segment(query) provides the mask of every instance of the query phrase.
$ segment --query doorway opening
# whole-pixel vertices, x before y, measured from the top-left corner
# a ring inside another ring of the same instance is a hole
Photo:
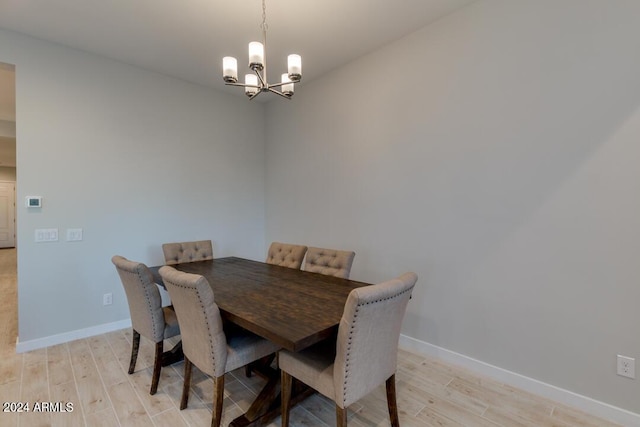
[[[15,78],[15,66],[0,62],[0,248],[11,248],[15,247],[16,228],[15,217],[16,212],[15,201],[16,165],[16,101]]]
[[[15,192],[17,176],[16,169],[16,108],[15,65],[0,62],[0,322],[3,326],[0,330],[0,353],[7,348],[15,351],[15,346],[18,333],[17,268],[16,213]]]

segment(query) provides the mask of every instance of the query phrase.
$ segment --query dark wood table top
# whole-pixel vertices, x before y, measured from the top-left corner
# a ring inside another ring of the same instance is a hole
[[[370,284],[293,269],[235,257],[172,265],[178,270],[204,276],[213,288],[215,300],[219,307],[223,318],[257,334],[291,351],[299,351],[336,333],[348,294],[353,289]],[[160,267],[150,267],[157,284],[164,285],[158,271]]]

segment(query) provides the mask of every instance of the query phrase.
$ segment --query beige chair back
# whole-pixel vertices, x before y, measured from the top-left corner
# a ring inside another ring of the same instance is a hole
[[[395,373],[397,362],[397,350],[401,326],[410,296],[417,280],[416,273],[406,273],[398,278],[375,285],[362,287],[352,290],[348,297],[339,327],[334,366],[334,379],[336,402],[340,407],[345,408],[369,393]]]
[[[219,309],[214,300],[214,293],[207,280],[202,276],[178,271],[174,268],[169,266],[162,266],[159,272],[168,290],[180,325],[184,355],[194,364],[206,374],[213,377],[224,375],[227,361],[227,344]]]
[[[116,255],[112,257],[112,262],[115,266],[120,277],[127,297],[133,329],[143,336],[157,343],[164,339],[165,325],[164,313],[161,304],[161,297],[157,286],[153,280],[153,276],[145,264],[128,260],[121,256]]]
[[[266,259],[266,263],[276,265],[297,269],[301,267],[307,248],[306,246],[281,243],[277,242],[273,242],[270,246]]]
[[[169,265],[207,260],[213,260],[213,248],[211,240],[203,240],[201,241],[171,243],[166,243],[162,245],[166,265]]]
[[[347,279],[349,278],[352,265],[356,253],[352,251],[344,251],[312,247],[308,247],[304,264],[304,270]]]

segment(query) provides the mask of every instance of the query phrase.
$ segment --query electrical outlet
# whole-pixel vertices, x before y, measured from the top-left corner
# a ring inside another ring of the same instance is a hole
[[[112,303],[112,293],[107,293],[103,295],[103,304],[104,306],[113,304]]]
[[[617,373],[618,375],[630,378],[635,379],[635,358],[628,357],[620,355],[617,355]]]

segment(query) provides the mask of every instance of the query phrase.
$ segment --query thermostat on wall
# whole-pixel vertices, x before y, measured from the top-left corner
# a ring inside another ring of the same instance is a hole
[[[42,197],[40,196],[26,196],[26,200],[25,203],[26,207],[33,208],[41,208],[42,206]]]

